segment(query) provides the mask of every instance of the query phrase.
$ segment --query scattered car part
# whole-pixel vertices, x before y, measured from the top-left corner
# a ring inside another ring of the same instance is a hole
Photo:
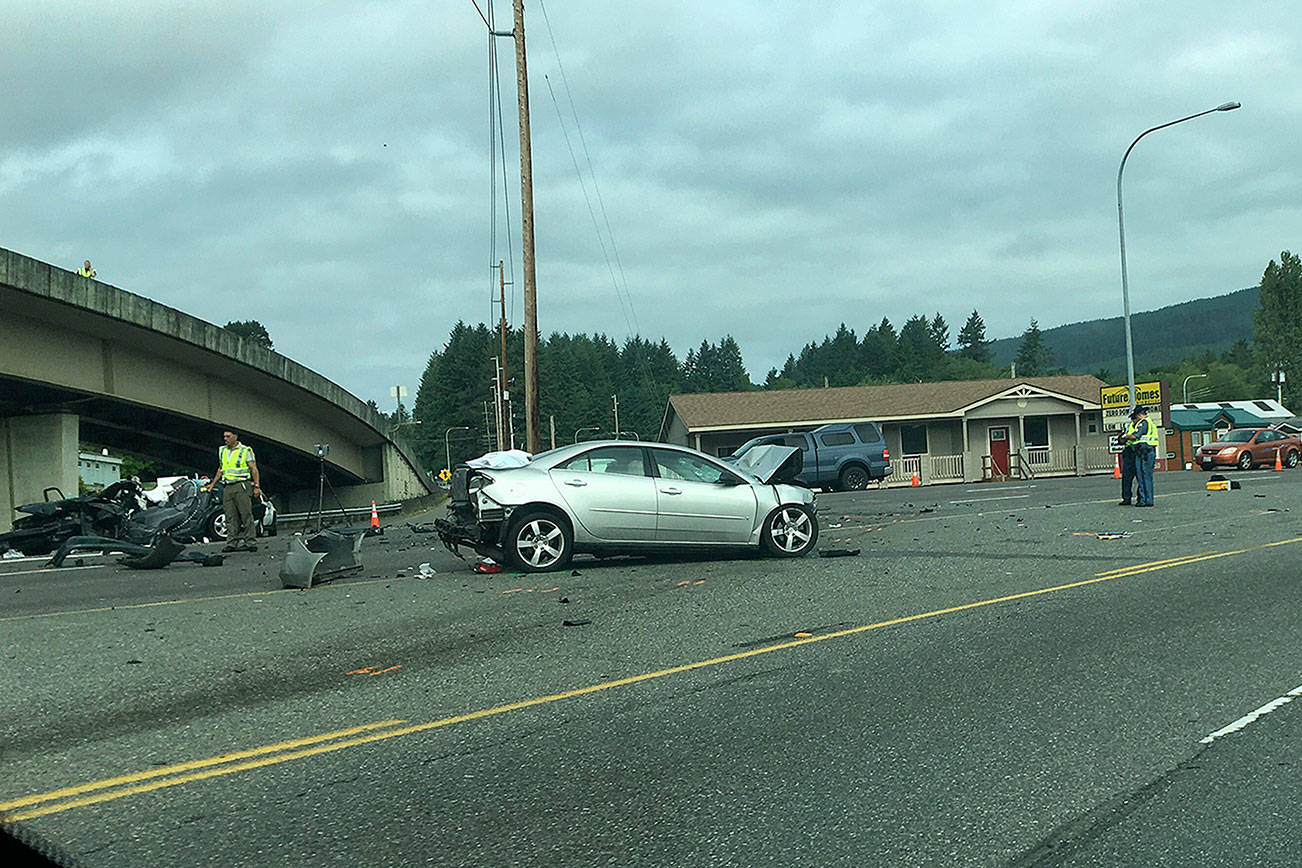
[[[362,568],[359,552],[364,533],[364,529],[324,529],[305,541],[301,534],[295,534],[291,541],[280,571],[280,579],[285,587],[308,589],[313,585]]]

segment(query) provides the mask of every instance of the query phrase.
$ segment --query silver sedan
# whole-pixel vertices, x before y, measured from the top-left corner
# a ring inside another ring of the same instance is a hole
[[[462,545],[531,573],[565,568],[574,553],[627,553],[666,548],[755,547],[774,557],[797,557],[811,552],[818,541],[818,528],[812,491],[784,482],[800,471],[799,450],[773,445],[743,466],[730,466],[697,450],[665,444],[621,441],[594,441],[563,447],[535,455],[523,466],[506,469],[460,468],[453,477],[449,519],[435,522],[442,540],[455,553]]]

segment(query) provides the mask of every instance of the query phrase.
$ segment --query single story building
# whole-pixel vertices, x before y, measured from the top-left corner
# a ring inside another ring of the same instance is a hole
[[[106,449],[102,454],[80,452],[78,458],[78,472],[80,483],[94,489],[101,489],[121,480],[121,466],[124,460],[117,457],[109,456]]]
[[[1237,427],[1287,427],[1296,417],[1276,400],[1241,401],[1193,403],[1172,405],[1169,424],[1173,436],[1168,438],[1168,449],[1172,460],[1180,467],[1191,462],[1198,447],[1221,439],[1227,431]]]
[[[874,421],[880,426],[891,454],[892,473],[886,484],[909,484],[915,471],[923,484],[1014,477],[1079,475],[1112,471],[1115,459],[1102,426],[1100,389],[1109,385],[1088,374],[1008,379],[678,395],[669,397],[658,439],[692,447],[711,454],[727,455],[751,438],[766,434],[810,430],[831,422]]]

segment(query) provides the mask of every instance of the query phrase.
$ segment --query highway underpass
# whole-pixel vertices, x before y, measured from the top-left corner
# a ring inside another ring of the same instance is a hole
[[[215,471],[222,429],[236,429],[257,454],[264,486],[282,511],[306,511],[316,506],[320,465],[313,446],[329,443],[325,475],[345,507],[407,499],[431,493],[434,487],[408,447],[385,433],[385,420],[355,396],[319,374],[220,327],[135,294],[0,247],[0,532],[9,529],[15,505],[42,499],[43,489],[55,485],[67,494],[76,493],[79,443],[91,443],[207,473]]]

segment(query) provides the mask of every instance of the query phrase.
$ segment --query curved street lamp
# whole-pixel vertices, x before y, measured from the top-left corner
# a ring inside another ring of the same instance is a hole
[[[583,432],[589,431],[596,432],[600,432],[601,430],[600,426],[588,426],[586,427],[582,427],[576,430],[574,436],[574,443],[578,442],[579,435]]]
[[[451,470],[450,453],[450,442],[449,435],[452,430],[469,431],[473,430],[468,426],[451,426],[445,430],[445,458],[446,462],[445,466],[449,471]]]
[[[1118,173],[1117,186],[1118,221],[1119,227],[1122,283],[1129,400],[1129,407],[1133,411],[1135,404],[1134,358],[1129,300],[1122,200],[1122,176],[1127,158],[1140,139],[1152,132],[1197,118],[1210,113],[1234,110],[1242,107],[1238,101],[1230,101],[1216,107],[1147,129],[1133,140],[1123,156]]]
[[[1200,373],[1191,375],[1185,378],[1182,387],[1183,403],[1187,404],[1189,403],[1187,386],[1190,379],[1197,378],[1207,378],[1209,375],[1205,373]]]

